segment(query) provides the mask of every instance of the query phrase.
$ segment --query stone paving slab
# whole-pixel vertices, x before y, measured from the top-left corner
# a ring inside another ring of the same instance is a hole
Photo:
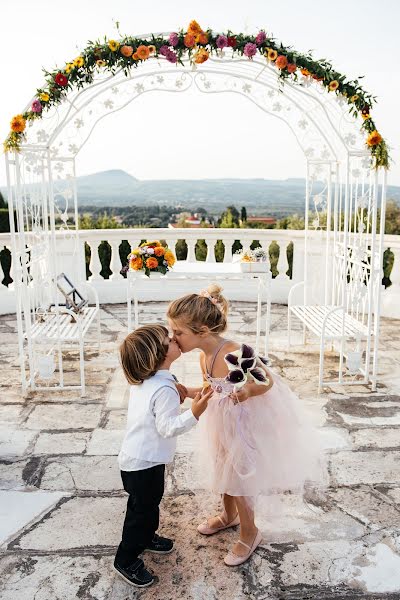
[[[329,460],[328,489],[317,492],[308,490],[303,500],[293,495],[282,495],[279,500],[261,503],[257,509],[257,523],[263,533],[263,543],[245,565],[231,570],[221,562],[239,532],[230,529],[210,538],[198,535],[196,527],[204,518],[219,511],[219,497],[204,491],[196,472],[196,428],[177,439],[177,455],[166,471],[166,492],[161,507],[161,533],[176,539],[176,550],[168,556],[145,555],[146,564],[156,575],[156,584],[143,592],[129,587],[112,571],[112,561],[121,531],[127,495],[123,492],[116,457],[125,428],[129,389],[118,365],[117,347],[127,331],[125,305],[102,306],[103,330],[101,353],[95,347],[86,353],[87,395],[83,398],[75,391],[20,394],[14,317],[0,317],[0,330],[7,338],[7,353],[3,351],[2,394],[0,400],[0,506],[12,504],[18,518],[5,520],[11,531],[0,550],[0,599],[5,600],[125,600],[136,598],[155,600],[247,600],[400,600],[400,454],[399,450],[400,416],[400,322],[383,320],[380,387],[373,394],[367,385],[327,389],[325,394],[317,395],[318,348],[313,338],[306,348],[301,347],[301,327],[292,338],[299,345],[287,350],[286,325],[287,307],[273,305],[270,343],[272,364],[297,393],[320,432],[322,445]],[[229,335],[254,344],[255,305],[251,303],[232,303]],[[198,351],[181,357],[171,369],[181,381],[192,386],[201,384]],[[141,304],[145,320],[165,321],[166,302]],[[67,377],[76,376],[77,353],[68,353]],[[13,497],[44,499],[40,507],[32,502],[28,510]],[[327,353],[327,368],[337,367],[337,355]],[[182,409],[190,408],[190,400],[186,400]]]

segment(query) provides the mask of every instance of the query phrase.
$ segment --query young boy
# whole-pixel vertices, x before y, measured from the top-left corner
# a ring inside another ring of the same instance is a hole
[[[170,365],[182,354],[175,340],[169,338],[167,329],[158,323],[140,327],[128,335],[120,347],[121,362],[126,378],[131,385],[126,432],[118,459],[124,488],[129,495],[121,540],[115,557],[114,568],[128,583],[137,587],[147,587],[153,583],[154,577],[145,567],[143,561],[137,557],[145,550],[162,554],[172,552],[174,541],[156,535],[159,524],[159,505],[163,495],[165,463],[172,462],[176,447],[176,436],[191,429],[205,410],[212,391],[197,394],[193,401],[191,410],[180,413],[180,398],[173,375],[169,371]]]

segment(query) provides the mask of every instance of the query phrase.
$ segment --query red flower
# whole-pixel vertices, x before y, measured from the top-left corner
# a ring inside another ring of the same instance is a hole
[[[63,74],[59,72],[55,77],[55,80],[54,78],[55,83],[61,87],[66,87],[68,83],[68,78]]]
[[[227,39],[228,43],[228,47],[230,47],[235,48],[237,44],[237,41],[235,36],[228,36]]]

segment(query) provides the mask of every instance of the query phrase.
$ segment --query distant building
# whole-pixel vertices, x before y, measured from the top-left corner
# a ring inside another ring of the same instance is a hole
[[[202,216],[196,213],[192,214],[186,213],[180,213],[175,216],[174,222],[169,223],[168,226],[170,228],[177,228],[181,227],[192,228],[197,228],[201,226],[210,228],[215,226],[211,224],[207,219],[202,221]]]
[[[248,216],[247,218],[247,222],[252,223],[258,222],[267,225],[275,225],[276,223],[276,219],[272,217],[258,216],[252,215],[254,216]]]

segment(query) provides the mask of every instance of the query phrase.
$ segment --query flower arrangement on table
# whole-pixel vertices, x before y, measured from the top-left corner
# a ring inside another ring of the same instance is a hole
[[[172,268],[176,261],[174,254],[167,246],[158,241],[146,241],[136,248],[132,250],[128,257],[129,265],[129,270],[138,271],[143,271],[147,277],[152,273],[157,272],[164,274]]]
[[[255,383],[259,385],[269,385],[269,378],[263,366],[269,364],[269,360],[264,357],[255,354],[254,350],[246,344],[242,344],[240,349],[225,355],[224,359],[229,369],[229,373],[226,378],[226,382],[230,383],[234,385],[234,390],[237,391],[247,383]]]
[[[267,262],[268,258],[268,254],[265,250],[260,247],[251,250],[250,249],[246,250],[242,249],[238,250],[235,254],[240,258],[240,262]]]

